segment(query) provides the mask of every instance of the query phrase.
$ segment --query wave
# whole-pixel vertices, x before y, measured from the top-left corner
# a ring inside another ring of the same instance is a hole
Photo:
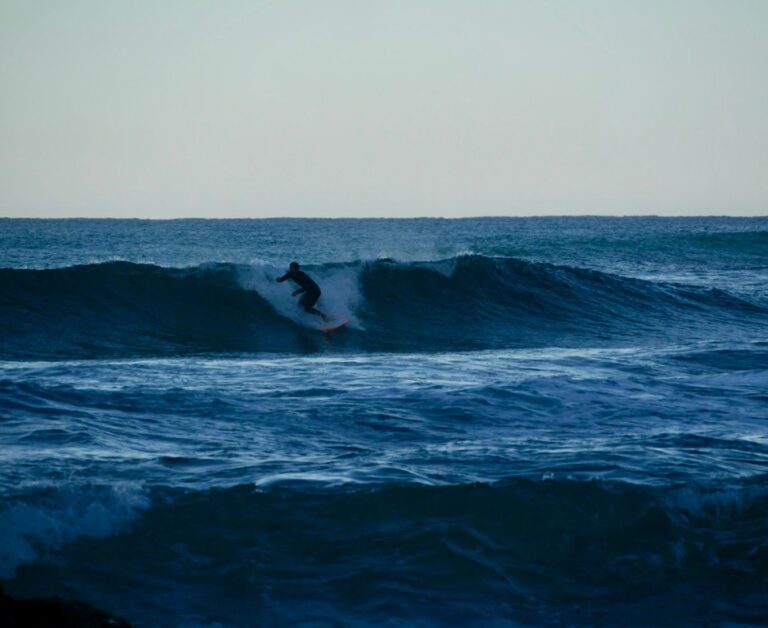
[[[102,539],[125,529],[150,503],[148,497],[139,489],[127,485],[114,487],[98,486],[60,489],[42,486],[24,494],[4,499],[0,512],[0,578],[11,578],[19,564],[31,562],[51,551],[84,537]]]
[[[168,268],[124,261],[51,269],[0,269],[0,358],[15,359],[227,353],[341,351],[422,351],[577,345],[628,341],[643,333],[666,337],[676,334],[695,334],[704,322],[732,330],[744,324],[765,324],[768,310],[762,303],[738,297],[721,290],[652,282],[573,267],[473,255],[432,262],[397,263],[390,260],[332,264],[307,268],[324,289],[320,307],[352,318],[344,332],[327,338],[312,328],[318,321],[298,310],[288,287],[273,280],[283,270],[270,265],[207,264],[186,268]]]
[[[430,620],[438,625],[507,619],[531,623],[644,623],[664,606],[668,623],[709,625],[725,619],[755,620],[766,612],[765,587],[768,582],[768,494],[765,475],[751,479],[702,485],[654,486],[592,481],[511,479],[500,483],[446,486],[357,486],[318,490],[300,484],[259,489],[250,484],[198,492],[158,487],[151,492],[152,505],[110,538],[84,539],[63,549],[50,568],[40,563],[25,568],[13,585],[18,589],[59,578],[71,585],[67,573],[107,574],[117,591],[127,582],[144,609],[159,616],[137,616],[141,609],[128,600],[91,599],[150,626],[169,611],[178,620],[191,612],[225,623],[291,624],[302,620],[357,616],[368,622]]]
[[[692,246],[697,246],[718,253],[726,253],[748,255],[764,260],[768,258],[768,231],[751,231],[747,232],[730,232],[689,234],[686,238]]]

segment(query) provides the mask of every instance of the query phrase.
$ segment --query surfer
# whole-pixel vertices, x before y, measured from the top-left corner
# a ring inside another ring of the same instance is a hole
[[[282,282],[289,279],[298,285],[299,289],[293,291],[292,296],[304,293],[299,301],[298,305],[304,309],[308,313],[320,316],[323,321],[327,321],[328,317],[323,313],[314,307],[321,295],[321,291],[317,283],[299,268],[299,264],[295,261],[290,263],[288,271],[282,276],[277,278],[277,282]]]

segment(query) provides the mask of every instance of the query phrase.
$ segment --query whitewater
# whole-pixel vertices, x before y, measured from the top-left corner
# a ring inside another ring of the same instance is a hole
[[[141,626],[298,625],[759,625],[768,611],[768,218],[639,218],[562,217],[446,220],[0,220],[0,586],[16,597],[60,596],[86,601]],[[276,279],[296,259],[324,290],[318,307],[351,318],[348,327],[325,335]]]

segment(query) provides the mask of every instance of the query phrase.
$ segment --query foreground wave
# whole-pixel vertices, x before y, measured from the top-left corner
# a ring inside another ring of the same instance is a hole
[[[399,620],[444,624],[510,619],[530,623],[702,623],[756,620],[764,610],[764,594],[768,579],[768,478],[761,476],[746,480],[696,485],[646,486],[615,482],[513,479],[499,483],[449,486],[356,486],[319,490],[301,484],[259,489],[250,484],[200,492],[164,487],[136,493],[84,487],[85,495],[40,493],[29,512],[40,520],[43,508],[98,514],[95,530],[86,529],[72,517],[81,540],[56,549],[53,562],[43,561],[20,569],[11,592],[33,595],[66,577],[67,589],[141,624],[163,625],[172,616],[175,622],[276,623],[361,617],[372,623]],[[50,543],[51,533],[28,521],[29,529],[16,531],[30,546]],[[131,587],[131,601],[86,586],[100,573],[112,583],[112,591]],[[59,538],[70,542],[73,534],[59,531]],[[27,519],[16,515],[14,524],[22,527]],[[137,613],[134,599],[143,600]]]
[[[765,324],[767,309],[761,303],[720,290],[643,281],[584,269],[501,258],[466,256],[437,262],[397,263],[386,260],[326,265],[310,268],[323,287],[322,307],[352,317],[352,325],[330,343],[312,327],[317,321],[299,311],[286,288],[273,282],[281,268],[214,263],[190,268],[167,268],[146,264],[118,262],[42,270],[0,269],[0,342],[2,358],[158,356],[201,353],[308,352],[323,350],[402,351],[454,350],[617,343],[643,335],[665,337],[694,334],[703,323],[722,326],[730,335],[754,323]]]

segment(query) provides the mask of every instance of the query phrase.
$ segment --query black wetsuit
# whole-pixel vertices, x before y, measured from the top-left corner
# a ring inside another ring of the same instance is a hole
[[[301,270],[290,271],[276,280],[280,282],[290,279],[300,287],[299,293],[304,293],[299,302],[299,306],[309,313],[322,316],[322,313],[314,308],[315,304],[321,296],[321,291],[317,283]]]

